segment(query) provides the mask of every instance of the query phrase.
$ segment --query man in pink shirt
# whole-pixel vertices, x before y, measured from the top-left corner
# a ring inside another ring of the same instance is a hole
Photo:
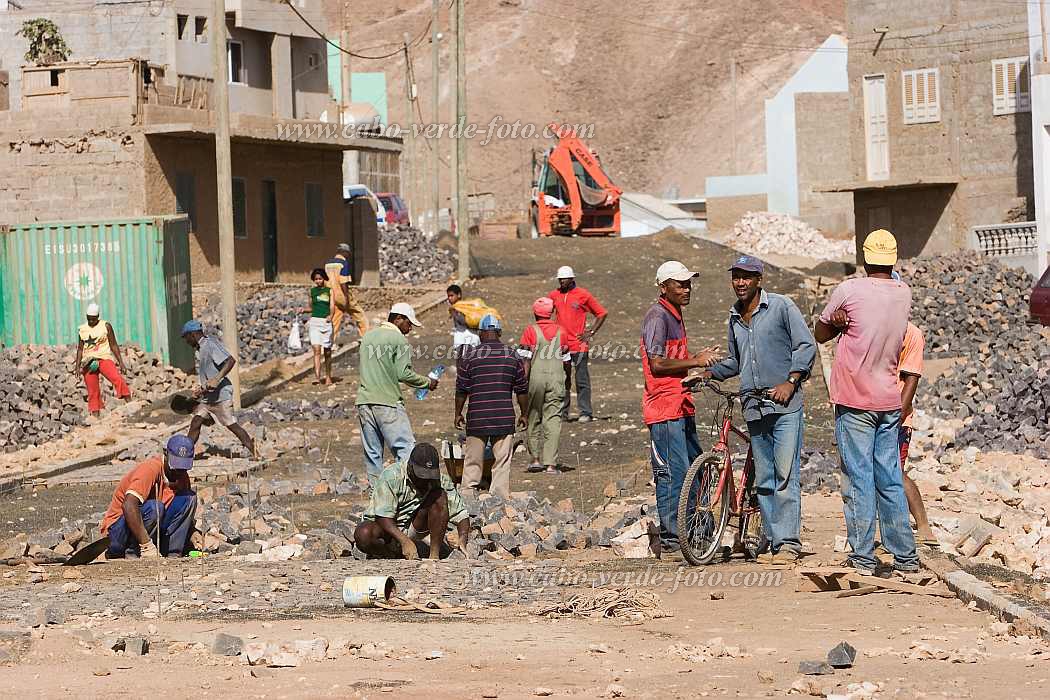
[[[897,260],[897,242],[891,233],[880,228],[867,236],[863,248],[866,277],[845,280],[833,291],[815,326],[815,339],[822,344],[840,335],[832,371],[830,393],[836,412],[836,438],[842,461],[842,492],[848,539],[852,549],[848,562],[863,574],[874,574],[879,563],[874,551],[876,514],[884,546],[894,555],[894,570],[905,572],[918,571],[918,561],[901,474],[898,440],[902,407],[898,365],[911,307],[911,289],[891,276]]]
[[[580,422],[587,422],[593,419],[588,359],[589,342],[604,323],[607,312],[589,291],[577,285],[573,269],[568,266],[561,266],[556,274],[560,287],[547,295],[554,301],[557,321],[564,331],[563,342],[570,354],[571,359],[561,410],[563,421],[568,419],[571,389],[571,375],[575,373],[575,379]],[[595,319],[591,328],[585,328],[588,314],[594,315]]]

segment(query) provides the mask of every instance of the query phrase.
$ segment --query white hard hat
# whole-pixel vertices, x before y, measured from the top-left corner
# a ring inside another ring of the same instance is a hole
[[[657,285],[661,284],[667,280],[672,279],[683,282],[699,275],[699,273],[691,271],[682,263],[678,261],[672,260],[661,264],[658,269],[656,275],[656,281]]]
[[[91,317],[98,317],[100,313],[100,306],[96,303],[90,303],[86,309],[85,315]]]
[[[556,275],[556,279],[575,278],[575,274],[571,266],[561,266],[557,271]]]
[[[400,302],[392,305],[389,313],[402,315],[409,319],[413,326],[422,327],[422,324],[417,320],[414,309],[410,304],[404,302]]]

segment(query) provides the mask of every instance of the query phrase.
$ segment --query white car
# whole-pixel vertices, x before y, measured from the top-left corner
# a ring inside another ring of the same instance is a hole
[[[344,203],[360,197],[368,199],[376,215],[377,228],[384,231],[387,227],[386,216],[386,209],[376,195],[366,186],[362,184],[357,184],[353,185],[345,185],[343,188]]]

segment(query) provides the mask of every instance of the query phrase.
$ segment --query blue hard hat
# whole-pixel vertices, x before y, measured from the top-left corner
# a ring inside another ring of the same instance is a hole
[[[184,324],[181,331],[181,335],[184,336],[193,332],[203,332],[203,327],[200,321],[192,319]]]
[[[168,463],[171,468],[179,470],[190,470],[193,464],[194,450],[194,443],[187,435],[177,434],[168,439],[166,446],[166,451],[168,459]]]
[[[503,330],[499,319],[492,314],[486,314],[481,320],[478,327],[479,330]]]

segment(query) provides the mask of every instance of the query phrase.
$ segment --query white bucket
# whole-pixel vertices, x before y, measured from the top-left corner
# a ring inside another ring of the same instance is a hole
[[[386,576],[353,576],[345,579],[343,584],[342,593],[345,606],[358,608],[373,607],[378,600],[388,601],[397,589],[392,577]]]

